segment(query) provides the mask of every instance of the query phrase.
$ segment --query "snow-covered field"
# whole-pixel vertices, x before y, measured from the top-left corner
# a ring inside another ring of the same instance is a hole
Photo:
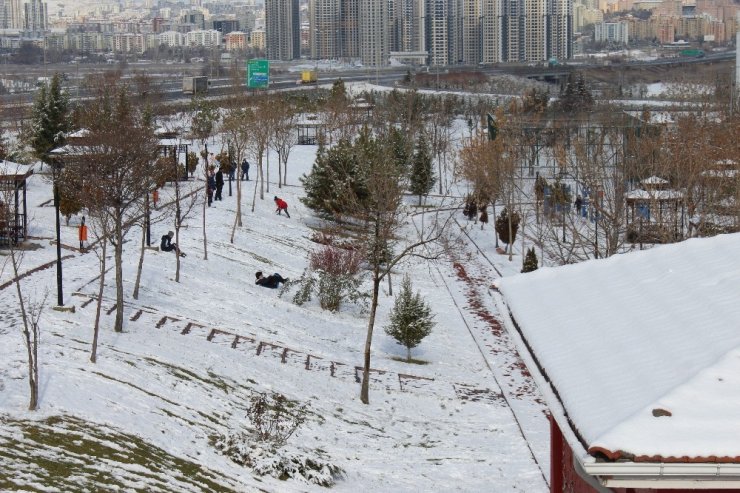
[[[298,146],[289,158],[288,186],[278,189],[275,183],[250,212],[254,181],[246,182],[244,225],[230,244],[236,201],[225,186],[223,199],[207,209],[208,260],[204,260],[200,208],[181,231],[180,245],[189,255],[182,260],[180,283],[175,282],[175,255],[147,250],[139,300],[132,299],[140,233],[134,230],[125,246],[124,273],[126,297],[124,333],[112,332],[115,295],[111,270],[105,292],[97,365],[89,362],[95,307],[97,256],[64,249],[64,305],[75,305],[76,313],[54,312],[56,270],[52,267],[22,279],[22,290],[34,300],[49,295],[42,317],[40,409],[29,413],[26,357],[14,285],[0,290],[0,491],[317,491],[323,488],[294,479],[283,480],[257,475],[220,454],[212,444],[216,437],[247,427],[246,409],[256,392],[277,392],[309,409],[307,422],[289,439],[285,453],[319,458],[343,469],[334,491],[548,491],[548,424],[539,395],[500,324],[489,290],[498,270],[509,276],[521,270],[521,256],[512,261],[495,253],[493,231],[466,222],[459,212],[454,228],[463,228],[480,248],[466,240],[446,258],[433,263],[412,258],[398,267],[396,281],[405,272],[435,311],[437,326],[411,355],[427,364],[404,363],[405,350],[382,331],[393,301],[384,285],[374,337],[370,405],[360,403],[356,367],[361,365],[368,316],[350,306],[337,314],[322,311],[315,303],[299,307],[277,292],[254,285],[254,271],[277,272],[290,279],[300,276],[307,264],[307,253],[317,245],[310,240],[318,220],[301,203],[300,175],[309,171],[317,150],[312,146]],[[37,173],[29,181],[30,240],[21,271],[26,271],[55,259],[51,185]],[[76,248],[78,217],[62,228],[62,244]],[[272,197],[278,194],[288,202],[291,218],[275,215]],[[170,221],[154,225],[153,243],[173,227]],[[161,194],[164,201],[173,191],[170,183]],[[7,264],[0,283],[11,278]]]

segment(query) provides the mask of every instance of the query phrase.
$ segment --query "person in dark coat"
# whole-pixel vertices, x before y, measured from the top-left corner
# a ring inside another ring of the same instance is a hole
[[[160,248],[161,251],[165,251],[167,252],[174,251],[180,255],[181,257],[185,257],[187,255],[185,253],[181,252],[177,244],[171,241],[174,236],[174,231],[169,231],[168,233],[162,236]]]
[[[245,181],[249,181],[249,167],[250,167],[249,163],[246,158],[244,158],[241,164],[242,173],[241,178],[242,181],[247,180]]]
[[[211,168],[208,173],[207,182],[207,198],[208,206],[210,207],[212,203],[213,199],[213,195],[216,187],[216,183],[213,168]]]
[[[214,200],[221,201],[222,199],[222,192],[224,185],[224,179],[222,170],[219,168],[215,175],[215,187],[216,191]]]
[[[290,279],[284,278],[277,273],[275,273],[269,276],[265,277],[261,271],[257,271],[256,274],[256,284],[265,287],[275,289],[279,287],[279,283],[286,283]]]
[[[235,178],[236,163],[233,161],[230,162],[229,175],[229,182],[233,181]]]
[[[576,214],[579,215],[581,214],[581,210],[583,205],[583,200],[582,198],[579,194],[576,198],[574,203]]]
[[[287,217],[290,218],[290,216],[287,209],[288,205],[285,201],[276,196],[275,195],[274,200],[276,207],[277,207],[276,212],[279,216],[283,210],[285,212]]]

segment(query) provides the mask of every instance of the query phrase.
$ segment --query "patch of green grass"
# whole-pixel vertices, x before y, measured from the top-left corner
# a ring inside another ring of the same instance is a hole
[[[176,457],[136,436],[121,432],[71,416],[56,416],[41,421],[23,420],[0,417],[0,462],[4,465],[0,470],[0,491],[47,491],[51,489],[72,493],[94,491],[178,492],[183,490],[194,491],[223,492],[238,491],[232,478],[222,478],[216,473],[190,460]]]

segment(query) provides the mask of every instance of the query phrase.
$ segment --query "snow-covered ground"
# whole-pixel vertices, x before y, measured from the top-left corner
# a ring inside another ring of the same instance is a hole
[[[0,344],[0,490],[89,491],[104,489],[129,491],[317,491],[322,488],[296,480],[259,477],[219,453],[212,444],[215,438],[247,426],[246,408],[255,392],[277,392],[309,408],[308,421],[288,440],[287,452],[321,458],[345,471],[333,489],[340,491],[548,491],[548,427],[544,405],[499,320],[489,291],[494,278],[519,272],[522,258],[517,255],[512,262],[495,253],[493,230],[466,222],[460,212],[454,226],[469,234],[446,258],[433,263],[413,258],[398,267],[394,280],[406,273],[435,311],[437,326],[411,355],[427,364],[404,363],[405,350],[383,332],[393,300],[384,285],[374,337],[370,405],[361,404],[355,366],[361,366],[368,317],[350,305],[337,314],[322,311],[315,303],[299,307],[277,292],[254,285],[254,271],[277,272],[290,279],[300,276],[307,264],[307,253],[317,246],[310,239],[318,220],[301,203],[300,176],[310,170],[317,148],[299,145],[290,156],[287,186],[279,189],[274,182],[250,212],[255,181],[245,181],[244,224],[230,243],[236,200],[225,186],[223,199],[207,209],[208,260],[204,260],[201,208],[181,231],[180,245],[188,255],[182,261],[180,283],[175,282],[175,255],[147,250],[139,300],[132,299],[140,233],[132,232],[125,246],[124,272],[126,297],[124,333],[113,333],[115,291],[110,271],[104,297],[98,364],[89,363],[97,284],[98,257],[76,251],[78,217],[62,227],[64,263],[64,301],[76,308],[75,313],[52,311],[56,298],[54,267],[24,277],[21,288],[33,299],[49,295],[42,317],[40,409],[29,413],[26,359],[15,287],[1,289]],[[29,181],[30,248],[24,254],[22,272],[55,259],[51,185],[37,172]],[[288,201],[291,218],[274,215],[274,194]],[[174,227],[170,221],[153,225],[153,242]],[[173,190],[169,183],[160,196],[165,202]],[[0,283],[11,278],[6,264]]]

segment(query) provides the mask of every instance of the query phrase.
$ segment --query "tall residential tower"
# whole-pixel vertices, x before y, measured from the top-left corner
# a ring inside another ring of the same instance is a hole
[[[292,60],[300,57],[300,31],[299,0],[265,0],[266,51],[268,59],[279,60]]]

